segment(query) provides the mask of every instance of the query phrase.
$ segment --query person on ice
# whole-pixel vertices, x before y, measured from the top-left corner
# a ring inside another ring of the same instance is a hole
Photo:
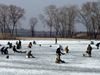
[[[59,45],[60,50],[64,50],[63,49],[62,45]]]
[[[57,37],[55,37],[55,44],[57,44]]]
[[[86,53],[87,53],[90,58],[91,56],[92,48],[90,44],[89,44],[87,48]],[[82,55],[85,56],[85,54]]]
[[[6,47],[2,47],[0,51],[1,51],[1,54],[4,54],[4,48]]]
[[[32,46],[32,42],[30,42],[28,46],[28,48],[31,48]]]
[[[14,54],[15,52],[20,53],[26,53],[26,51],[19,51],[15,48],[15,44],[13,47]]]
[[[90,57],[91,57],[91,53],[92,49],[91,45],[89,44],[87,48],[86,54],[87,52],[89,56]]]
[[[96,44],[98,50],[99,48],[100,42]]]
[[[35,58],[33,55],[31,49],[27,54],[26,58],[27,57],[28,58],[32,58],[30,57]]]
[[[56,54],[57,55],[55,63],[58,63],[65,62],[61,60],[61,54],[63,54],[65,53],[62,53],[60,47],[58,49],[57,47]]]
[[[19,45],[21,49],[21,40],[19,40]]]
[[[7,47],[5,48],[4,48],[3,52],[5,53],[3,54],[8,54],[8,47]]]
[[[92,40],[90,44],[93,45],[94,43]]]
[[[36,45],[36,41],[33,41],[33,44]]]
[[[17,48],[17,49],[21,49],[22,45],[21,47],[21,41],[19,39],[19,42],[16,42]]]
[[[65,53],[68,53],[69,51],[68,46],[66,46],[65,49]]]
[[[12,43],[8,42],[7,45],[9,45],[9,48],[12,48]]]

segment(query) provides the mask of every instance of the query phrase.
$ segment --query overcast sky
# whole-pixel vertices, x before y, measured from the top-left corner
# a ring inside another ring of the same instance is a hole
[[[21,27],[28,28],[30,27],[28,27],[29,21],[29,19],[33,16],[34,18],[34,16],[38,18],[38,15],[41,14],[41,13],[44,9],[46,6],[53,5],[62,6],[67,5],[71,5],[76,4],[74,5],[79,5],[79,6],[88,1],[94,1],[92,0],[0,0],[0,4],[1,3],[9,5],[12,4],[17,6],[21,6],[20,7],[25,9],[25,19],[22,24],[25,25]],[[40,25],[40,23],[38,23],[38,27],[36,27],[36,30],[43,30],[44,29],[43,26]]]

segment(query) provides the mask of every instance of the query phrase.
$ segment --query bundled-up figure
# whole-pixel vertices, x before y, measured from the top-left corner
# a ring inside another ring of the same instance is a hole
[[[12,43],[10,43],[9,46],[9,48],[12,48]]]
[[[65,49],[65,53],[68,53],[69,51],[68,46],[66,46]]]
[[[89,44],[87,48],[86,52],[89,56],[90,57],[91,57],[91,53],[92,49],[91,45]]]
[[[99,48],[100,42],[96,44],[98,50]]]
[[[56,53],[57,56],[56,59],[55,63],[59,63],[63,62],[61,59],[61,54],[65,54],[63,53],[62,53],[60,48],[57,48]]]
[[[20,45],[19,45],[18,41],[16,42],[17,48],[18,49],[20,49]]]
[[[60,50],[64,50],[63,49],[62,45],[59,45]]]
[[[19,44],[17,40],[16,43],[17,46]]]
[[[28,46],[28,48],[31,48],[32,47],[32,43],[30,42]]]
[[[92,40],[90,44],[94,44],[94,42]]]
[[[28,58],[33,57],[31,58],[35,58],[31,52],[33,51],[30,50],[27,54],[26,58],[27,57]]]
[[[21,40],[19,40],[19,45],[21,49]]]
[[[9,45],[9,48],[12,48],[12,43],[8,42],[7,45]]]
[[[15,52],[19,53],[21,52],[16,50],[18,49],[15,48],[15,44],[13,47],[14,54]]]
[[[7,47],[3,49],[4,54],[8,54],[8,47]]]
[[[4,49],[5,47],[3,46],[0,50],[2,55],[3,53],[4,55]]]
[[[36,45],[36,41],[33,41],[33,44]]]
[[[13,48],[14,54],[15,52],[20,53],[26,53],[26,51],[18,51],[15,46],[14,44]]]
[[[57,38],[55,36],[55,44],[57,44]]]
[[[17,49],[21,49],[21,41],[19,39],[19,42],[16,42],[17,48]]]

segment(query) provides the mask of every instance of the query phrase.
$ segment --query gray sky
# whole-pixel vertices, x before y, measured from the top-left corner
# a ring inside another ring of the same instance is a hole
[[[72,4],[79,5],[80,7],[81,4],[86,2],[89,1],[94,1],[92,0],[0,0],[0,4],[1,3],[9,5],[11,4],[15,5],[20,6],[20,7],[25,9],[25,20],[23,20],[22,26],[23,24],[24,28],[30,28],[28,27],[29,23],[29,19],[33,16],[33,17],[37,17],[38,19],[38,15],[41,14],[41,13],[44,9],[46,6],[51,5],[63,6],[66,5],[66,6],[69,5],[74,5]],[[38,27],[36,27],[36,30],[42,30],[45,28],[39,23],[38,22]]]

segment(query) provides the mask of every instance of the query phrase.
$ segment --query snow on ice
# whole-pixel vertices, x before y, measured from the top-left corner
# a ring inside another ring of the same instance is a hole
[[[99,42],[100,42],[99,40],[92,40],[94,41],[94,45],[92,45],[93,48],[92,53],[92,57],[83,57],[83,53],[85,52],[88,45],[89,43],[90,45],[91,40],[59,40],[57,45],[54,40],[35,40],[37,44],[32,46],[32,48],[28,48],[28,46],[29,42],[33,42],[33,40],[21,40],[22,42],[22,49],[19,50],[26,51],[32,50],[32,54],[37,58],[26,58],[26,54],[24,53],[15,53],[11,50],[13,49],[8,49],[9,51],[9,59],[6,59],[6,55],[4,55],[0,54],[0,75],[57,75],[76,75],[100,75],[100,49],[96,49],[96,48],[95,44]],[[69,46],[69,53],[61,56],[61,59],[65,61],[67,63],[61,63],[59,64],[55,63],[56,54],[56,50],[59,45],[62,45],[64,49],[67,46]],[[4,46],[8,46],[7,43],[8,41],[12,43],[13,43],[14,46],[17,40],[0,40],[0,44]],[[41,44],[41,46],[38,45]],[[51,48],[50,46],[51,44]],[[1,45],[0,47],[1,49]]]

